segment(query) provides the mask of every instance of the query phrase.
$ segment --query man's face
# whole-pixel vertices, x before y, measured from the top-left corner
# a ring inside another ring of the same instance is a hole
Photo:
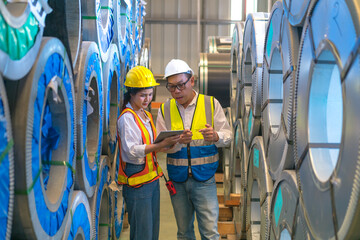
[[[189,77],[189,75],[187,74],[176,74],[178,75],[174,75],[167,78],[167,87],[171,94],[174,99],[185,108],[189,105],[192,100],[194,96],[193,88],[194,84],[194,77]]]

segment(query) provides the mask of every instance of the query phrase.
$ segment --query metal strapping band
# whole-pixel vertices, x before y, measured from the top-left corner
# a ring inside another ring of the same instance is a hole
[[[334,231],[335,239],[338,240],[338,234],[337,236],[338,228],[338,224],[336,212],[335,201],[335,196],[333,182],[334,175],[333,175],[329,182],[330,184],[330,192],[331,200],[332,216]]]
[[[13,139],[11,139],[8,143],[6,147],[2,153],[1,152],[0,159],[0,166],[2,162],[5,157],[9,152],[12,147],[13,147],[14,143]]]
[[[357,40],[355,45],[347,61],[346,62],[345,66],[344,66],[342,71],[341,74],[341,81],[342,83],[345,79],[352,65],[355,60],[358,53],[360,53],[360,36]]]
[[[292,65],[287,71],[284,75],[283,78],[283,83],[285,83],[288,78],[295,69],[296,71],[296,66]]]
[[[82,19],[87,20],[96,20],[97,18],[97,16],[82,16]]]
[[[296,169],[300,169],[300,167],[302,164],[302,163],[304,160],[309,150],[309,144],[307,144],[298,161],[296,165]]]
[[[309,143],[308,146],[309,144],[309,148],[327,148],[336,149],[340,148],[340,144],[338,143]]]
[[[261,221],[250,221],[251,225],[261,225]]]
[[[294,233],[295,235],[295,229],[297,229],[296,219],[298,214],[299,202],[299,198],[297,198],[296,203],[295,213],[294,214],[291,227],[291,239],[295,239]]]
[[[271,70],[271,69],[267,71],[271,74],[281,74],[284,72],[281,70]]]
[[[268,104],[273,103],[277,103],[275,104],[282,103],[283,103],[283,99],[267,99],[263,105],[262,105],[261,109],[262,113],[263,111],[267,106]]]
[[[287,142],[289,145],[293,145],[293,141],[291,140],[290,139],[288,134],[287,127],[286,127],[283,113],[281,113],[281,124],[283,128],[284,134],[286,138]]]
[[[313,34],[311,20],[310,21],[311,16],[309,15],[307,19],[309,32],[309,36],[311,44],[311,51],[313,59],[316,59],[316,57],[315,50],[316,52],[315,46]]]

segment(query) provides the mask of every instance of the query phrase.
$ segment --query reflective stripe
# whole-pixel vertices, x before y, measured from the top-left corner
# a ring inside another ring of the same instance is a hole
[[[207,157],[203,157],[194,159],[192,157],[191,161],[191,165],[193,166],[200,165],[204,164],[213,163],[217,161],[219,157],[217,153],[216,155]],[[177,166],[188,166],[188,159],[179,159],[168,157],[167,160],[167,164]]]
[[[146,162],[144,170],[129,177],[125,174],[124,169],[126,163],[122,161],[121,152],[121,140],[118,134],[119,159],[120,162],[119,166],[118,181],[119,184],[126,184],[133,187],[138,187],[145,183],[154,181],[163,175],[162,169],[158,166],[157,166],[155,162],[156,156],[155,152],[147,154],[145,158]],[[141,132],[143,143],[148,145],[151,144],[151,139],[150,135],[148,131],[137,114],[130,108],[124,109],[119,118],[126,112],[130,112],[134,117],[135,121]],[[146,114],[149,118],[153,133],[153,136],[156,136],[156,130],[154,125],[152,116],[149,112],[145,111]]]

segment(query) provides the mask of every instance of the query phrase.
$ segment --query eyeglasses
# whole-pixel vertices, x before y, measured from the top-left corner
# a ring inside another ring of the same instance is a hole
[[[182,83],[174,85],[169,85],[167,82],[166,89],[167,87],[168,91],[173,92],[177,89],[176,88],[181,91],[182,90],[186,89],[185,88],[185,86],[191,78],[190,76],[188,79],[188,80]]]

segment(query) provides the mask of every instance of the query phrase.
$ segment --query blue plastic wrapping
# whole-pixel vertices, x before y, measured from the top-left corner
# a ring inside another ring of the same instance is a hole
[[[114,36],[113,25],[114,27],[114,11],[112,5],[111,8],[108,9],[109,12],[108,17],[109,24],[106,32],[100,33],[99,32],[100,40],[100,48],[103,52],[107,52],[110,47],[110,45]],[[97,24],[99,29],[102,29],[102,20],[101,18],[97,18]],[[97,10],[97,16],[100,16],[101,14],[101,7],[99,3]]]
[[[100,172],[101,177],[98,189],[97,190],[95,193],[97,197],[96,198],[96,202],[95,227],[95,232],[98,233],[98,229],[100,212],[100,204],[102,197],[103,188],[105,187],[105,184],[109,184],[108,181],[108,176],[109,168],[106,164],[106,166],[104,166],[101,173]],[[111,231],[111,215],[109,215],[109,220],[108,225],[109,223],[109,231]],[[98,234],[96,234],[96,239],[98,239]],[[111,212],[111,205],[109,208]],[[110,201],[110,198],[107,200]]]
[[[68,102],[70,118],[71,122],[69,123],[71,140],[68,145],[69,149],[68,163],[72,166],[75,153],[74,128],[74,100],[72,94],[72,82],[69,76],[69,71],[66,67],[62,58],[58,53],[53,53],[48,59],[45,66],[44,71],[40,77],[38,83],[37,97],[34,103],[34,115],[33,124],[34,122],[32,137],[32,167],[31,171],[32,177],[35,181],[36,176],[40,169],[41,165],[39,153],[39,141],[41,132],[40,129],[40,124],[42,121],[41,116],[46,88],[54,76],[58,76],[63,80],[61,88],[65,88],[66,95],[63,100]],[[58,231],[62,224],[68,208],[68,201],[73,183],[73,177],[71,168],[67,168],[66,186],[59,207],[56,211],[51,211],[47,208],[44,195],[39,178],[36,181],[33,188],[35,200],[35,205],[39,221],[44,231],[50,236],[54,236]],[[42,159],[46,161],[50,159]],[[52,148],[55,145],[51,145]]]
[[[130,23],[128,20],[126,23],[126,32],[124,38],[125,39],[120,39],[121,42],[119,46],[118,46],[119,48],[120,58],[123,60],[126,54],[127,50],[127,44],[129,40],[128,29],[130,29]],[[128,2],[126,1],[125,0],[125,4],[127,4],[127,5],[126,9],[126,15],[128,19],[129,19],[131,7],[132,6],[126,3]]]
[[[85,237],[86,240],[90,240],[90,234],[91,228],[89,220],[89,216],[87,214],[86,208],[84,204],[82,203],[76,207],[76,208],[73,214],[72,215],[72,220],[71,229],[68,238],[68,240],[73,240],[75,237],[78,230],[78,228],[82,228],[84,233]]]
[[[121,206],[118,206],[118,200],[117,202],[118,194],[123,194],[116,191],[114,193],[114,215],[115,220],[114,223],[115,227],[115,231],[116,239],[119,239],[121,234],[123,222],[124,210],[125,205],[124,204],[124,198],[121,205]],[[117,181],[118,176],[119,164],[119,154],[117,154],[116,161],[115,182],[116,181]],[[122,209],[121,214],[121,216],[118,216],[118,212],[117,211],[119,207],[123,208]]]
[[[7,226],[8,216],[9,202],[10,192],[9,187],[10,183],[9,168],[9,157],[7,153],[1,161],[0,170],[0,203],[1,201],[0,208],[0,239],[6,239]],[[0,95],[0,157],[8,146],[9,142],[8,140],[7,125],[7,121],[5,117],[5,112],[2,97],[4,97]]]
[[[108,83],[106,104],[107,106],[105,115],[108,126],[110,125],[110,118],[109,120],[110,112],[109,114],[110,108],[110,90],[112,82],[113,74],[116,67],[117,73],[118,71],[117,82],[117,88],[118,86],[117,93],[117,119],[120,115],[120,109],[118,103],[120,103],[120,90],[121,85],[120,80],[121,76],[120,75],[120,64],[118,56],[115,51],[113,55],[113,63],[110,68],[109,71],[110,71],[109,76]],[[110,132],[110,127],[108,130],[108,134],[110,137],[110,143],[109,141],[110,149],[111,153],[113,154],[115,150],[117,142],[117,136],[115,132],[115,136],[112,136]]]
[[[101,61],[100,57],[98,53],[94,53],[89,57],[86,73],[84,85],[84,94],[83,115],[78,117],[81,117],[83,129],[82,134],[83,145],[83,149],[85,149],[85,153],[83,154],[84,162],[85,162],[84,166],[85,170],[86,178],[90,186],[91,187],[96,185],[101,152],[103,127],[103,90],[101,66]],[[96,152],[95,159],[96,163],[91,169],[89,164],[88,153],[86,147],[87,133],[86,128],[87,130],[87,103],[86,96],[88,96],[89,89],[91,77],[91,72],[95,71],[97,75],[97,83],[99,98],[99,112],[101,115],[100,117],[98,138],[98,147]]]

